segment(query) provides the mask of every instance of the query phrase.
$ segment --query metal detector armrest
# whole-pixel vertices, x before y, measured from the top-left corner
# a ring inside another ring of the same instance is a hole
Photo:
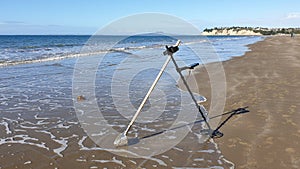
[[[180,68],[179,69],[178,71],[182,71],[187,69],[191,69],[190,70],[195,68],[195,67],[199,65],[199,63],[195,63],[189,66],[185,66]]]
[[[163,52],[164,55],[171,55],[179,50],[179,49],[178,45],[179,46],[181,42],[179,39],[176,44],[173,46],[167,46],[166,44],[165,48],[166,46],[166,51]]]
[[[195,63],[189,66],[191,67],[188,69],[194,69],[195,67],[199,65],[199,63]]]

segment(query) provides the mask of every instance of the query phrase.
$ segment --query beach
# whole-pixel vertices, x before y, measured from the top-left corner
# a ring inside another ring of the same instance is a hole
[[[99,62],[99,55],[87,55],[77,53],[82,44],[89,37],[75,37],[30,36],[12,37],[15,41],[32,39],[36,44],[26,44],[21,41],[17,47],[6,46],[3,55],[8,57],[9,61],[4,60],[1,68],[0,105],[1,114],[0,121],[0,158],[0,168],[186,168],[298,168],[299,164],[298,142],[300,137],[298,109],[299,111],[299,55],[299,39],[287,37],[267,37],[263,40],[259,37],[210,37],[223,61],[218,63],[210,63],[206,65],[222,64],[226,78],[226,96],[224,112],[209,115],[211,123],[220,123],[219,118],[225,112],[248,106],[250,112],[233,116],[220,130],[225,135],[220,138],[205,140],[200,132],[203,128],[203,120],[199,114],[194,118],[188,119],[198,110],[183,109],[183,100],[189,105],[192,101],[187,93],[178,89],[176,83],[179,78],[165,73],[157,87],[156,97],[150,98],[151,102],[128,133],[129,137],[137,137],[139,141],[127,147],[114,147],[113,142],[119,132],[124,131],[136,109],[130,105],[137,106],[150,85],[165,59],[161,54],[164,49],[163,45],[157,46],[157,44],[175,44],[164,37],[132,37],[124,43],[120,43],[116,51],[109,52],[96,69],[95,87],[91,93],[96,92],[94,97],[85,90],[90,82],[86,73],[74,79],[74,70],[93,72],[91,64]],[[208,101],[203,104],[210,112],[211,95],[210,80],[204,67],[200,67],[191,73],[196,79],[200,90],[195,90],[195,84],[189,73],[185,73],[192,89],[206,97]],[[175,57],[185,59],[192,63],[198,61],[198,57],[190,55],[191,51],[183,45]],[[194,47],[207,47],[208,43],[196,37],[186,37]],[[129,91],[130,103],[125,103],[126,95],[119,94],[130,80]],[[156,104],[161,102],[161,90],[167,98],[165,110],[158,113],[163,105]],[[171,146],[172,140],[180,138],[179,143]],[[78,59],[83,59],[83,67],[78,67]],[[125,157],[138,151],[137,157]],[[116,106],[123,107],[124,111],[117,112]],[[98,110],[92,111],[93,102]],[[76,84],[84,86],[79,91]],[[242,44],[249,44],[250,51]],[[82,121],[82,116],[91,121]],[[184,88],[179,80],[178,87]],[[81,94],[84,99],[76,100]],[[105,118],[99,118],[100,111]],[[151,69],[143,69],[146,64]],[[179,118],[178,113],[183,120],[176,122]],[[136,61],[143,64],[138,67]],[[243,57],[239,55],[248,51]],[[133,49],[127,49],[130,44]],[[175,72],[174,67],[168,67]],[[221,118],[227,118],[228,113]],[[101,46],[108,43],[104,41]],[[115,102],[118,97],[120,102]],[[5,41],[8,37],[2,37]],[[129,59],[125,63],[124,58]]]
[[[0,78],[0,169],[252,169],[300,169],[300,1],[293,0],[281,1],[203,1],[129,1],[125,3],[110,1],[82,1],[74,3],[54,0],[50,2],[2,1],[0,8]]]
[[[300,117],[299,113],[300,107],[300,88],[300,76],[299,72],[300,68],[300,38],[292,38],[285,36],[276,36],[272,37],[268,37],[264,40],[248,46],[252,50],[248,52],[242,57],[237,57],[231,60],[223,62],[224,69],[226,76],[227,87],[225,111],[229,111],[235,109],[247,106],[250,111],[249,113],[237,115],[232,118],[219,130],[225,134],[221,139],[214,139],[218,144],[224,156],[235,164],[235,168],[299,168],[300,164],[300,148],[299,144],[300,136]],[[209,89],[205,86],[209,86],[209,81],[205,69],[201,69],[196,76],[200,87],[199,88],[202,94],[209,97]],[[224,115],[223,119],[227,118]]]

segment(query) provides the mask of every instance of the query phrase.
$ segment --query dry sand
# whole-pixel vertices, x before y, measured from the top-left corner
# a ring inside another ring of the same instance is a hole
[[[225,111],[227,111],[245,106],[249,106],[250,113],[235,116],[219,130],[225,133],[222,138],[216,140],[222,152],[226,158],[234,163],[236,168],[300,168],[300,98],[300,38],[281,37],[268,37],[264,40],[249,46],[251,51],[246,53],[244,57],[238,57],[223,63],[226,76],[227,86],[227,90]],[[205,74],[205,69],[202,69],[196,76],[201,86],[200,89],[204,95],[209,96],[208,84],[204,84],[205,81],[209,82],[208,78]]]

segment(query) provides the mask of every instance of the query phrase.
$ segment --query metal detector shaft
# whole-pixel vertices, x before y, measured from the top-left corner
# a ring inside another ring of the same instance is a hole
[[[168,57],[161,69],[153,83],[148,92],[145,96],[143,100],[135,114],[130,122],[128,126],[124,132],[125,136],[126,135],[130,128],[133,124],[136,119],[141,111],[144,105],[148,99],[151,93],[158,82],[164,71],[170,61],[172,56],[168,56]]]
[[[185,79],[181,72],[181,70],[178,66],[176,61],[173,56],[173,54],[168,55],[170,56],[174,64],[176,69],[179,74],[181,79],[182,79],[183,82],[186,87],[187,90],[191,96],[191,97],[200,113],[206,124],[209,130],[211,130],[211,128],[208,122],[207,123],[207,119],[201,109],[197,102],[197,101],[194,96]]]

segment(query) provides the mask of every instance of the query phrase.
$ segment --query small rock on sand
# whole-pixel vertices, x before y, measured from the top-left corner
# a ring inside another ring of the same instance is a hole
[[[87,99],[83,96],[81,95],[80,95],[81,96],[77,96],[77,101],[82,101]]]

